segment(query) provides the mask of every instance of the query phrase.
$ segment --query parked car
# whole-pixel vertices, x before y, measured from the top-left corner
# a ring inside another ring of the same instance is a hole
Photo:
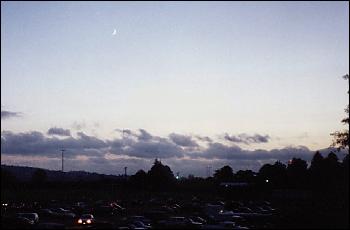
[[[39,215],[36,213],[17,213],[16,216],[19,217],[23,217],[33,221],[35,225],[36,224],[39,222]]]
[[[91,214],[83,214],[78,220],[78,224],[89,225],[95,222],[94,216]]]
[[[1,225],[4,227],[11,229],[23,229],[32,228],[33,224],[34,226],[34,221],[24,217],[17,216],[15,217],[2,217],[2,221]]]
[[[130,216],[128,219],[131,221],[142,221],[144,224],[149,225],[151,224],[151,220],[150,220],[143,216]]]
[[[76,217],[75,213],[72,212],[72,211],[61,208],[54,208],[50,210],[53,211],[55,213],[56,213],[57,216],[59,216],[67,218],[74,218]]]
[[[143,221],[133,221],[129,226],[133,229],[151,229],[151,226],[142,222]]]

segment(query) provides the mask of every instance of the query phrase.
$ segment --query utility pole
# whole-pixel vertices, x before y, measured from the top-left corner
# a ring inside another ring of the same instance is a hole
[[[211,177],[211,168],[212,168],[209,164],[206,169],[207,169],[207,177]]]
[[[62,172],[64,172],[64,151],[67,151],[65,149],[61,149],[62,157]]]
[[[126,178],[127,176],[127,167],[124,167],[125,174],[124,174]]]

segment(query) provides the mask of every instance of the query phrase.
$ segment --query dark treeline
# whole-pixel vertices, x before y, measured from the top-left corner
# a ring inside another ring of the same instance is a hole
[[[170,167],[162,164],[162,162],[156,159],[151,169],[147,172],[140,170],[134,175],[127,177],[117,177],[113,179],[100,175],[99,180],[91,181],[72,181],[68,182],[60,181],[51,182],[47,180],[46,172],[42,169],[38,169],[33,173],[31,181],[27,182],[21,182],[13,175],[9,172],[2,169],[1,176],[1,182],[2,188],[13,189],[25,187],[30,188],[43,188],[47,187],[58,188],[62,186],[65,188],[69,187],[76,188],[91,188],[112,185],[116,185],[125,187],[129,189],[157,191],[167,191],[175,189],[191,190],[195,191],[197,190],[210,189],[223,183],[245,183],[259,185],[273,189],[308,189],[317,191],[326,190],[348,191],[349,169],[349,154],[340,162],[335,153],[330,152],[327,157],[323,157],[318,151],[314,154],[309,168],[305,160],[298,158],[294,158],[289,161],[287,165],[277,160],[274,164],[266,164],[261,167],[257,173],[250,170],[241,170],[234,173],[232,168],[227,165],[215,171],[213,177],[203,178],[190,175],[187,177],[176,178],[173,173]]]

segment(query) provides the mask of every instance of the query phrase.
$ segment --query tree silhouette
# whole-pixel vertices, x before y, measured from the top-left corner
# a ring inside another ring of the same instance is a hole
[[[337,188],[339,184],[341,179],[340,163],[338,160],[338,158],[335,153],[331,152],[330,152],[326,158],[324,160],[324,165],[325,163],[324,170],[326,171],[325,178],[324,177],[326,184],[325,182],[325,187],[327,187],[331,189],[335,189],[336,186]]]
[[[251,170],[239,170],[234,176],[234,180],[238,182],[253,182],[255,179],[255,173]]]
[[[344,130],[342,131],[337,131],[330,134],[332,135],[334,139],[333,140],[332,146],[334,146],[338,148],[338,150],[345,149],[349,149],[349,130]],[[345,110],[347,117],[342,120],[341,122],[348,126],[349,126],[349,104]],[[342,77],[346,80],[349,80],[349,75],[347,74]],[[349,95],[349,90],[348,93]]]
[[[227,182],[232,181],[234,174],[233,176],[233,171],[231,167],[227,165],[220,169],[216,170],[214,174],[214,179],[219,182]]]
[[[344,185],[345,190],[345,194],[349,194],[349,154],[347,154],[344,158],[341,164],[342,168],[343,181],[342,181]],[[350,196],[347,196],[347,201],[349,197]],[[348,205],[348,202],[347,203]]]
[[[169,166],[165,165],[162,164],[160,160],[155,159],[155,161],[152,167],[148,172],[148,174],[152,188],[158,190],[166,189],[166,188],[172,186],[175,180],[175,179],[174,175]]]
[[[310,167],[310,170],[315,170],[317,171],[322,169],[324,160],[323,156],[321,155],[319,151],[316,151],[316,152],[312,159]]]
[[[287,173],[290,184],[292,187],[296,187],[299,188],[305,186],[307,181],[306,182],[307,176],[307,165],[306,161],[299,158],[293,158],[290,162],[287,167]]]
[[[134,186],[138,188],[144,188],[148,180],[148,178],[147,173],[143,170],[138,170],[136,174],[130,177],[130,183]]]
[[[326,171],[325,166],[325,161],[322,155],[321,155],[319,151],[316,151],[315,155],[313,156],[309,170],[311,182],[312,186],[316,188],[317,189],[323,186],[325,178]]]
[[[275,187],[284,187],[286,186],[287,176],[286,169],[286,165],[278,161],[277,160],[274,165],[268,164],[263,165],[260,169],[259,172],[259,176],[263,181],[267,180]]]

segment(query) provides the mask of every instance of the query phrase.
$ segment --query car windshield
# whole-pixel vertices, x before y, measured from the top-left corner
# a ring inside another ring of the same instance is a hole
[[[91,218],[89,219],[93,218],[92,215],[82,215],[81,218],[85,218],[86,219]]]

